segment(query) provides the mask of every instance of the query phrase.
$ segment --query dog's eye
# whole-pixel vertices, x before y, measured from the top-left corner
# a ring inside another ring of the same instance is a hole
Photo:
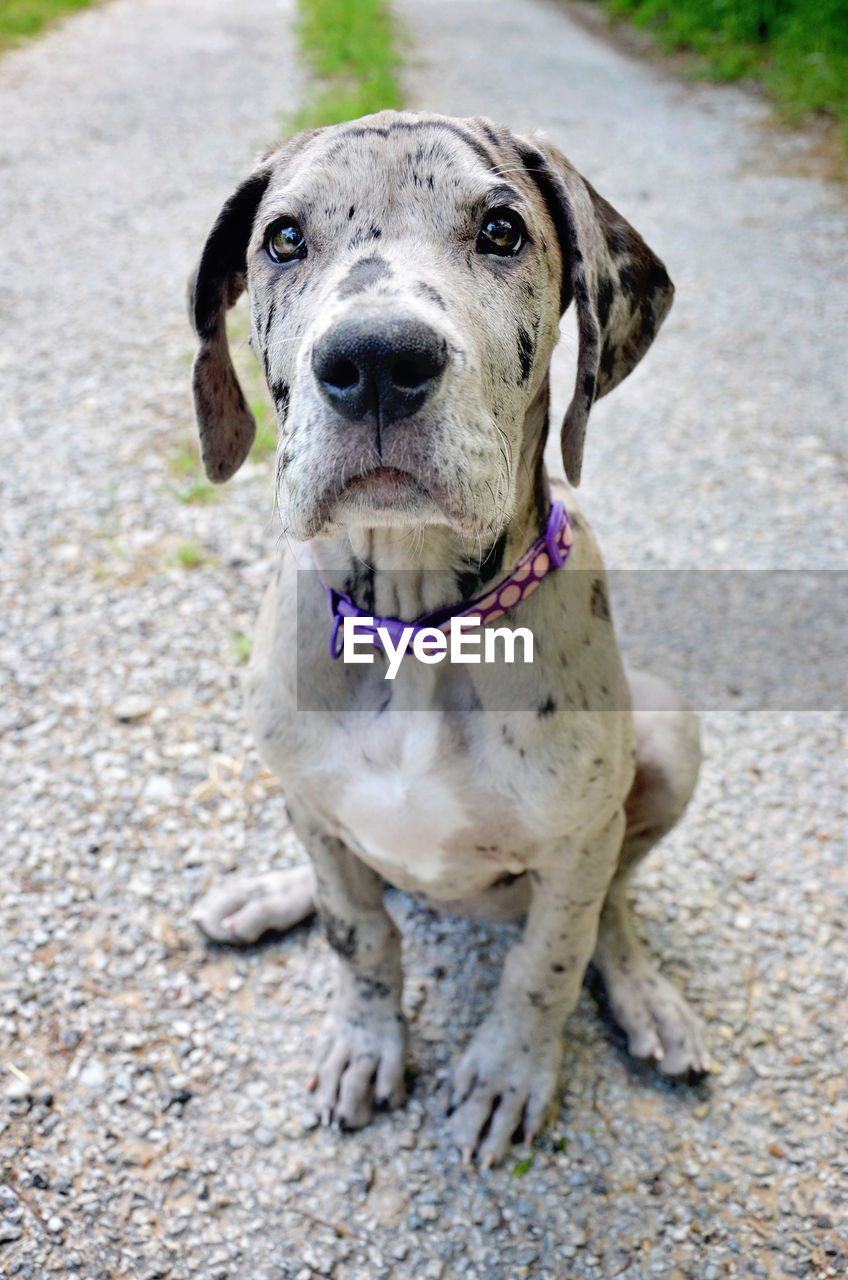
[[[526,227],[520,216],[511,210],[505,208],[492,210],[486,214],[479,233],[476,247],[478,252],[506,256],[513,256],[519,253],[527,239]]]
[[[304,258],[307,252],[306,242],[299,224],[294,219],[286,218],[278,221],[271,226],[266,234],[265,243],[266,252],[273,262],[281,264]]]

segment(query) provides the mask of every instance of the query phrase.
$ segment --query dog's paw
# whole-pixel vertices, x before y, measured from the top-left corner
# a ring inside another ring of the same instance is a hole
[[[241,945],[252,943],[268,931],[283,932],[309,916],[315,909],[315,879],[311,865],[269,872],[255,877],[228,876],[205,895],[195,906],[191,918],[211,940]]]
[[[520,1132],[526,1142],[531,1143],[543,1125],[555,1094],[563,1048],[559,1034],[523,1037],[494,1014],[481,1026],[455,1069],[450,1107],[452,1136],[466,1163],[477,1152],[479,1164],[486,1169],[502,1159],[514,1138]]]
[[[405,1099],[404,1072],[406,1045],[406,1028],[401,1013],[393,1008],[380,1009],[361,1004],[354,1012],[346,1013],[331,1012],[326,1018],[319,1042],[313,1076],[309,1084],[316,1112],[324,1125],[335,1123],[342,1129],[359,1129],[370,1121],[374,1109],[394,1109]]]
[[[628,1037],[628,1052],[635,1058],[654,1060],[663,1074],[673,1078],[704,1075],[711,1070],[711,1061],[705,1046],[703,1025],[681,992],[650,965],[639,965],[631,972],[605,976],[607,997],[613,1017]]]

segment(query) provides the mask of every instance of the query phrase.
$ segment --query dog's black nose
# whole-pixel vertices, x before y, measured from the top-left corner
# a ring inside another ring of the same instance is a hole
[[[371,413],[384,426],[415,413],[435,390],[445,369],[448,357],[445,340],[427,325],[417,320],[386,317],[362,316],[337,323],[319,339],[313,350],[312,367],[322,395],[336,411],[351,421],[359,421]]]

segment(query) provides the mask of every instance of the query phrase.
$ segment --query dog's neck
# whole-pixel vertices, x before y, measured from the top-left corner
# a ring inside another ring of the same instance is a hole
[[[410,621],[451,604],[474,599],[507,574],[544,529],[549,503],[549,485],[542,458],[547,431],[549,391],[547,379],[526,414],[523,442],[517,468],[514,511],[504,528],[488,542],[465,535],[446,525],[434,524],[412,528],[356,525],[335,536],[311,543],[313,558],[327,583],[348,596],[364,613]]]

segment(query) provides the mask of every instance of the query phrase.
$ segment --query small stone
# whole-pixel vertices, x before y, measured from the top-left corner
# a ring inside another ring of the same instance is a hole
[[[64,1223],[62,1218],[57,1215],[52,1215],[47,1220],[46,1225],[49,1232],[53,1234],[60,1234],[64,1229]]]
[[[19,1239],[22,1235],[22,1228],[13,1223],[0,1221],[0,1244],[5,1243],[10,1243]]]
[[[32,1092],[30,1082],[15,1077],[6,1088],[6,1097],[9,1102],[16,1103],[24,1101],[30,1098]]]
[[[114,715],[118,721],[126,723],[142,719],[152,711],[153,705],[151,700],[147,696],[136,694],[128,694],[119,700],[114,707]]]
[[[106,1083],[107,1073],[104,1065],[98,1058],[92,1058],[81,1070],[79,1076],[79,1083],[85,1087],[94,1090],[102,1089]]]
[[[155,804],[173,804],[176,799],[176,795],[173,784],[169,778],[163,775],[155,775],[150,777],[144,787],[142,794],[142,800]]]

